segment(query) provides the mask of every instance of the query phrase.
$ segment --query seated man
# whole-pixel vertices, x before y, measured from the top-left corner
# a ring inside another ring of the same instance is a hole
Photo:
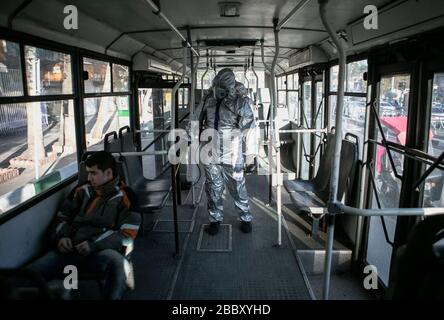
[[[129,190],[119,179],[115,158],[105,151],[100,151],[91,155],[85,162],[88,175],[88,182],[76,188],[72,199],[68,199],[57,214],[51,236],[56,249],[48,253],[27,267],[32,270],[39,272],[47,281],[65,276],[63,272],[67,265],[76,266],[79,273],[84,272],[98,274],[104,278],[103,297],[107,299],[120,299],[125,289],[126,283],[126,274],[129,264],[122,254],[126,242],[130,242],[136,237],[140,222],[139,216],[129,210],[131,205]]]

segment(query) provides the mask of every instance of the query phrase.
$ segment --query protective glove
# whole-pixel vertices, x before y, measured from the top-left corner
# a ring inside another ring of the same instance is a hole
[[[255,155],[249,155],[247,157],[246,155],[245,167],[244,172],[245,170],[245,175],[250,175],[256,172],[257,167]]]

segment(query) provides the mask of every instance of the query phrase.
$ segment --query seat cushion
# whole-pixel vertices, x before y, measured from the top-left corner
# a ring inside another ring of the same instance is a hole
[[[166,179],[150,180],[143,177],[137,181],[131,188],[137,193],[138,192],[150,192],[169,191],[171,188],[171,181],[168,179]]]
[[[289,194],[294,204],[296,205],[300,212],[307,212],[313,215],[321,215],[327,213],[326,202],[322,199],[315,193],[310,191],[295,191]]]
[[[314,185],[312,181],[308,180],[297,179],[295,180],[288,180],[284,181],[284,185],[287,191],[290,193],[297,191],[314,191]]]
[[[136,211],[145,213],[146,212],[151,212],[154,210],[160,209],[164,207],[168,198],[169,192],[167,191],[159,191],[157,192],[147,192],[145,193],[141,192],[137,192],[138,200],[138,204]]]

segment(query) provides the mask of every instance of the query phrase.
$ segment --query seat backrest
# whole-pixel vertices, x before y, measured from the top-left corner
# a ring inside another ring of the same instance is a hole
[[[124,161],[126,165],[128,177],[128,185],[133,186],[143,175],[143,169],[140,157],[136,156],[124,156]],[[121,142],[121,146],[122,152],[136,152],[136,146],[135,146],[132,132],[124,132],[120,138]]]
[[[416,224],[413,228],[409,236],[406,244],[396,249],[394,262],[391,268],[389,286],[385,298],[390,299],[444,299],[444,259],[433,250],[436,243],[444,239],[444,215],[437,215],[428,217]]]
[[[121,146],[120,141],[118,137],[117,132],[113,131],[108,133],[107,133],[104,138],[104,151],[111,152],[111,153],[116,152],[121,152]]]
[[[324,151],[320,160],[319,167],[315,177],[313,178],[313,182],[315,189],[321,192],[324,191],[328,191],[331,172],[332,163],[334,156],[335,133],[328,133],[327,138],[326,147]]]
[[[117,153],[121,152],[121,143],[119,139],[115,139],[108,143],[106,150],[105,148],[105,150],[111,153]]]
[[[343,197],[346,191],[350,192],[352,188],[358,160],[358,148],[357,144],[347,140],[342,140],[341,154],[340,163],[339,177],[338,192],[338,200],[342,200]]]

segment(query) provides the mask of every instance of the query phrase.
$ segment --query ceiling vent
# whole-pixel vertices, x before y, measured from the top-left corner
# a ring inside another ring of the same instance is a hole
[[[154,59],[143,52],[140,52],[134,57],[133,62],[133,70],[136,71],[149,71],[172,74],[172,71],[171,67],[166,64]]]
[[[301,68],[305,66],[314,64],[327,62],[327,58],[323,50],[318,47],[313,46],[309,46],[306,50],[301,51],[294,54],[290,55],[289,60],[289,67],[294,68],[296,67]]]
[[[200,41],[205,43],[205,46],[216,47],[221,47],[225,46],[232,47],[253,46],[255,46],[258,41],[259,40],[251,39],[209,39]]]
[[[244,65],[242,64],[217,64],[217,67],[222,68],[231,68],[242,67],[243,69]]]
[[[239,9],[241,5],[241,3],[239,2],[220,2],[218,3],[220,11],[220,16],[223,17],[239,17]]]

